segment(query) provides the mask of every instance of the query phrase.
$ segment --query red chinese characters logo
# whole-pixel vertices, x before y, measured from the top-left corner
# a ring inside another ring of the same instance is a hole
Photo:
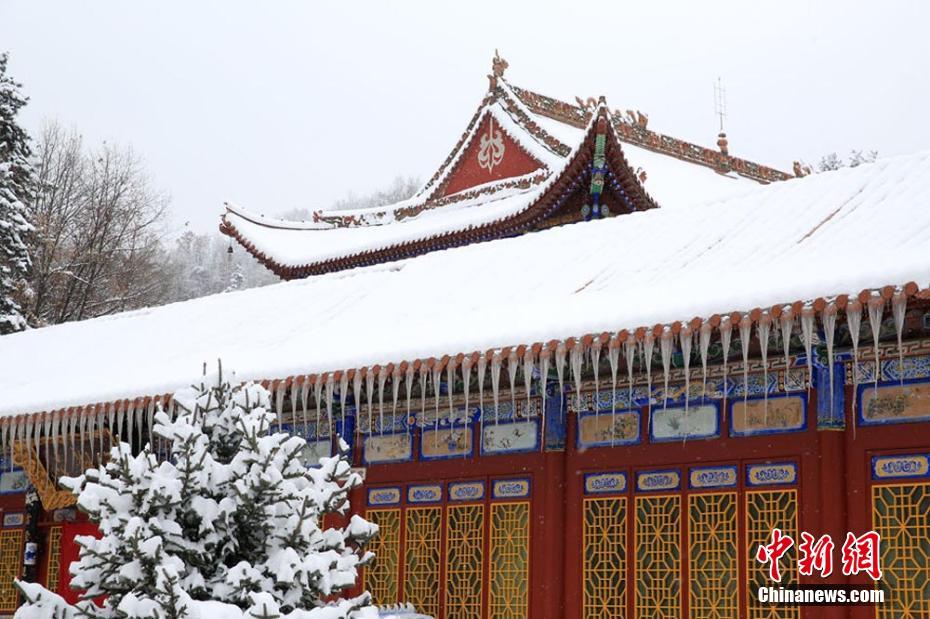
[[[849,532],[841,549],[842,561],[842,574],[850,576],[866,573],[874,580],[881,580],[882,574],[879,562],[880,548],[880,535],[874,531],[870,531],[860,536]],[[822,577],[828,577],[834,572],[833,553],[835,545],[830,535],[824,535],[818,538],[807,532],[801,532],[801,541],[798,545],[798,573],[802,576],[812,576],[816,571]],[[778,562],[794,545],[794,539],[779,529],[773,529],[771,543],[760,545],[756,553],[756,561],[769,567],[769,578],[776,582],[781,582],[781,573]]]

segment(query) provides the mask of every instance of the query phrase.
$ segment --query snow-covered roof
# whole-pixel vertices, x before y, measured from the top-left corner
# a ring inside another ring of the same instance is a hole
[[[204,363],[220,358],[243,379],[276,379],[463,353],[645,327],[731,312],[739,312],[911,282],[926,289],[930,273],[930,153],[923,153],[760,187],[684,210],[654,209],[615,218],[557,227],[528,235],[434,252],[412,259],[358,269],[0,337],[0,414],[28,413],[170,392],[187,384]]]
[[[414,243],[430,245],[418,254],[457,245],[449,235],[491,224],[527,208],[540,193],[533,190],[565,173],[567,163],[583,145],[598,110],[604,110],[632,175],[657,204],[666,208],[686,208],[694,203],[721,198],[759,183],[788,179],[785,173],[647,130],[645,116],[627,118],[608,109],[605,102],[569,104],[512,86],[501,77],[496,80],[456,146],[423,188],[413,197],[392,205],[352,210],[314,212],[312,222],[289,222],[260,215],[240,206],[227,205],[221,228],[276,273],[287,279],[398,259],[393,248]],[[485,138],[487,122],[493,122],[534,164],[530,171],[480,183],[454,182],[474,145]],[[531,231],[526,225],[520,230],[506,230],[506,235]]]

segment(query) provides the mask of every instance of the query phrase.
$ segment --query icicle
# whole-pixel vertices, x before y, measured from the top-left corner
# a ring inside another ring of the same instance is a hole
[[[868,303],[868,307],[869,321],[873,336],[874,355],[875,359],[874,384],[874,388],[877,395],[877,388],[882,372],[880,362],[880,352],[879,348],[880,332],[884,308],[884,300],[876,294],[872,296]]]
[[[52,460],[50,456],[49,450],[53,448],[55,438],[53,434],[54,430],[54,412],[43,415],[44,428],[43,432],[45,439],[45,461],[47,466],[50,467]]]
[[[749,386],[748,380],[749,366],[749,350],[752,322],[748,314],[744,314],[739,323],[739,329],[741,345],[743,369],[744,408],[746,411],[746,404],[748,400]]]
[[[708,358],[710,342],[712,335],[712,325],[706,321],[701,324],[699,332],[699,351],[702,367],[702,402],[706,399],[707,393]]]
[[[858,397],[858,379],[859,373],[858,352],[859,342],[861,331],[862,307],[858,300],[852,300],[847,304],[846,311],[846,316],[853,349],[852,371],[852,375],[854,387],[854,403]],[[852,419],[853,433],[854,440],[856,436],[857,420],[857,416],[854,405]]]
[[[56,479],[59,477],[56,473],[57,468],[60,463],[59,454],[59,447],[58,443],[61,436],[61,410],[57,411],[53,411],[51,415],[51,426],[50,437],[52,448],[52,453],[56,467],[54,471],[50,468],[51,475]],[[0,438],[0,444],[2,444],[2,438]]]
[[[728,381],[727,377],[728,369],[728,361],[731,344],[732,332],[732,324],[730,318],[726,316],[721,319],[719,327],[723,359],[722,384],[721,388],[723,405],[723,410],[726,410],[726,403],[728,395]]]
[[[519,361],[516,349],[512,348],[508,356],[508,372],[510,392],[512,403],[512,417],[515,421],[517,417],[516,394],[516,389],[515,382],[518,370]]]
[[[353,382],[352,386],[353,390],[353,394],[355,425],[355,433],[356,437],[361,437],[361,404],[362,382],[362,373],[360,368],[357,368],[353,374]]]
[[[326,407],[327,421],[328,426],[327,431],[327,438],[331,438],[333,431],[333,424],[332,407],[334,396],[334,376],[331,374],[327,374],[327,378],[325,386]]]
[[[447,396],[449,411],[450,437],[455,426],[453,399],[453,388],[455,376],[455,363],[453,359],[450,359],[446,367]]]
[[[378,382],[378,397],[379,419],[379,435],[383,435],[384,425],[384,405],[383,400],[384,392],[384,388],[387,378],[387,372],[385,368],[379,367],[377,378]]]
[[[785,369],[785,382],[787,386],[788,375],[790,367],[790,342],[794,321],[793,311],[791,306],[784,306],[780,318],[780,328],[783,350]]]
[[[26,462],[30,462],[32,458],[33,447],[30,443],[33,432],[33,420],[31,415],[27,415],[24,420],[22,441],[21,441]]]
[[[128,410],[131,405],[128,402],[120,401],[117,408],[116,415],[116,426],[117,444],[122,441],[124,422],[124,416],[128,416]],[[111,419],[110,427],[112,433],[113,428],[113,423]]]
[[[433,368],[432,375],[434,394],[434,404],[435,408],[434,413],[434,448],[438,449],[439,431],[439,426],[440,414],[439,414],[441,390],[441,374],[442,370],[438,361],[436,362]]]
[[[107,404],[104,406],[100,406],[97,411],[96,424],[99,448],[98,450],[97,459],[98,465],[102,465],[104,455],[105,429],[105,425],[108,417],[111,404]]]
[[[487,358],[485,353],[481,353],[478,358],[477,365],[479,396],[479,432],[482,442],[484,437],[483,432],[483,428],[485,420],[484,386],[487,367]]]
[[[392,386],[392,398],[391,421],[391,432],[394,432],[396,427],[396,420],[397,404],[399,396],[399,392],[401,383],[400,367],[396,365],[391,374]]]
[[[575,412],[580,413],[583,407],[582,398],[582,386],[583,364],[584,357],[583,352],[583,345],[581,341],[575,341],[575,344],[570,353],[570,366],[575,386],[574,390],[575,396]]]
[[[421,363],[419,370],[420,397],[421,399],[421,409],[418,421],[418,425],[422,428],[425,428],[426,417],[425,415],[426,395],[428,379],[428,369],[426,363]]]
[[[309,433],[308,416],[310,385],[309,376],[305,376],[301,384],[301,408],[303,428],[302,429],[302,436],[309,441]],[[360,374],[357,370],[355,376],[360,382]],[[356,406],[358,410],[359,399],[356,396]],[[358,389],[355,393],[358,394]]]
[[[555,354],[555,365],[559,384],[560,404],[560,408],[564,408],[564,369],[566,358],[566,348],[564,342],[559,342],[556,347]]]
[[[275,392],[275,410],[278,432],[282,432],[283,412],[283,407],[285,392],[285,385],[284,381],[280,381],[276,387]]]
[[[688,325],[683,325],[679,334],[679,339],[683,360],[683,365],[685,384],[685,424],[686,430],[684,438],[686,438],[690,429],[687,423],[688,418],[690,394],[690,364],[692,341],[692,330]]]
[[[626,365],[628,378],[628,408],[635,408],[634,399],[634,377],[633,373],[635,360],[636,344],[635,337],[630,334],[624,344]]]
[[[904,375],[904,354],[902,342],[906,311],[907,297],[903,291],[898,291],[892,298],[892,309],[896,333],[898,357],[898,371],[900,384],[903,385]]]
[[[548,390],[548,376],[550,361],[550,350],[544,346],[541,351],[540,356],[540,383],[542,400],[540,416],[540,423],[542,439],[541,444],[541,450],[545,450],[546,438],[546,409]]]
[[[156,403],[155,399],[151,398],[149,401],[147,413],[147,425],[148,431],[149,443],[154,449],[154,440],[155,440],[153,428],[154,428],[154,418]]]
[[[43,412],[41,416],[35,416],[34,423],[34,438],[36,458],[41,460],[41,442],[42,432],[45,427],[45,420],[46,414]]]
[[[532,381],[534,366],[535,368],[533,353],[531,347],[527,347],[524,355],[522,367],[523,367],[523,374],[527,405],[527,417],[530,417],[531,405]]]
[[[375,379],[373,367],[368,367],[366,370],[365,380],[366,384],[366,397],[368,408],[368,435],[374,435],[373,417],[374,397],[374,383]]]
[[[406,411],[405,421],[405,425],[409,424],[412,415],[411,406],[411,402],[415,372],[414,366],[412,363],[408,363],[406,367],[405,376]]]
[[[828,370],[830,386],[830,406],[831,416],[835,413],[834,406],[834,366],[833,362],[834,356],[834,342],[837,308],[833,303],[829,303],[823,310],[821,314],[821,319],[824,331],[827,350],[828,362]]]
[[[620,347],[617,336],[612,336],[608,346],[608,358],[611,374],[611,432],[610,437],[611,447],[614,443],[616,413],[616,398],[617,384],[618,366]]]
[[[314,435],[316,440],[320,440],[322,436],[321,430],[322,414],[322,398],[323,384],[324,380],[322,375],[317,374],[314,378],[314,393],[316,404],[316,418],[315,431]]]
[[[667,408],[671,363],[672,347],[673,343],[671,327],[665,326],[660,337],[660,348],[663,370],[663,411]]]
[[[767,418],[768,382],[768,370],[767,359],[769,340],[772,320],[770,315],[765,311],[761,316],[757,325],[757,336],[759,340],[761,360],[763,368],[763,388],[764,424],[767,428]]]
[[[346,406],[349,387],[348,371],[343,371],[340,378],[339,392],[341,423],[339,435],[344,439],[346,438]]]
[[[593,339],[593,340],[590,352],[595,391],[594,392],[594,397],[593,410],[595,413],[599,411],[599,371],[601,350],[603,343],[601,340],[600,336]]]
[[[70,474],[70,469],[68,466],[69,456],[73,457],[75,450],[75,412],[71,407],[67,411],[67,430],[64,443],[64,462],[63,469],[64,474]]]
[[[808,367],[808,386],[813,387],[813,369],[812,346],[814,319],[814,311],[810,306],[805,306],[801,312],[801,326]]]
[[[491,362],[491,378],[493,399],[495,408],[495,425],[497,425],[499,418],[498,410],[499,404],[499,386],[501,366],[501,355],[499,351],[494,351]]]
[[[647,428],[651,421],[652,395],[652,363],[655,343],[653,334],[651,330],[647,330],[642,345],[642,352],[646,371],[647,383]]]
[[[11,460],[11,455],[8,455],[7,431],[8,425],[8,419],[0,419],[0,445],[3,453],[2,454],[3,458],[10,458]]]
[[[467,356],[463,359],[462,366],[463,389],[464,399],[465,423],[466,424],[466,430],[472,419],[469,407],[470,386],[472,361],[470,356]]]

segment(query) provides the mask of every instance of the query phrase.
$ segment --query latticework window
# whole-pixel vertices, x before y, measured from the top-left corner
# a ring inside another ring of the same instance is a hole
[[[47,555],[46,584],[47,588],[53,592],[57,592],[59,584],[60,563],[61,555],[61,548],[62,526],[51,527],[49,533],[47,547]]]
[[[917,484],[886,486],[874,486],[872,492],[874,529],[881,535],[881,563],[883,575],[881,586],[887,589],[885,603],[877,606],[876,619],[913,619],[930,617],[930,483]]]
[[[482,614],[483,571],[485,508],[483,504],[450,505],[447,511],[445,607],[445,618],[450,619],[480,619]]]
[[[419,612],[438,617],[440,602],[440,566],[442,523],[442,507],[414,507],[406,510],[404,597],[405,602],[413,604]]]
[[[371,541],[370,549],[375,555],[374,561],[364,568],[364,586],[371,593],[374,605],[382,606],[398,604],[398,578],[400,555],[401,509],[385,509],[383,510],[369,510],[366,515],[367,520],[379,526],[379,534]]]
[[[689,496],[689,612],[691,617],[697,619],[729,619],[738,615],[738,552],[737,493],[729,493],[697,494]]]
[[[584,505],[583,555],[583,619],[599,619],[605,617],[621,618],[626,616],[626,551],[627,501],[626,497],[585,498]]]
[[[759,587],[775,585],[769,579],[769,566],[759,563],[755,557],[759,546],[771,542],[772,530],[776,528],[796,540],[798,539],[798,514],[797,491],[793,489],[786,490],[756,491],[746,492],[747,554],[747,565],[749,589],[748,602],[748,618],[753,619],[789,619],[799,617],[800,611],[798,606],[760,604],[754,593]],[[781,585],[785,586],[797,584],[797,546],[796,544],[780,559],[781,573]]]
[[[648,618],[663,619],[679,616],[681,605],[681,555],[680,551],[681,535],[681,500],[679,496],[641,496],[636,498],[635,540],[636,546],[636,617],[640,619]]]
[[[530,505],[527,501],[516,503],[492,503],[490,523],[490,570],[489,619],[525,619],[528,615],[529,529]]]
[[[24,533],[23,529],[8,529],[0,531],[0,611],[14,611],[18,605],[18,591],[14,584],[14,579],[19,577],[22,564],[22,556]]]

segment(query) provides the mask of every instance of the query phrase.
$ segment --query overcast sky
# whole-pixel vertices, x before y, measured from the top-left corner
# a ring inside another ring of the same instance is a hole
[[[604,94],[612,107],[647,112],[653,129],[712,147],[717,136],[712,84],[722,76],[727,92],[730,153],[789,171],[794,158],[814,163],[823,153],[861,148],[892,156],[930,148],[930,2],[574,2],[339,2],[178,2],[0,0],[0,50],[11,51],[10,69],[31,100],[22,120],[33,133],[48,118],[76,127],[89,140],[130,144],[145,159],[155,184],[171,195],[175,229],[187,221],[198,231],[215,230],[225,199],[270,215],[296,207],[323,208],[349,192],[364,193],[386,185],[398,174],[428,178],[456,142],[484,93],[495,47],[511,63],[506,76],[512,83],[567,100]]]

